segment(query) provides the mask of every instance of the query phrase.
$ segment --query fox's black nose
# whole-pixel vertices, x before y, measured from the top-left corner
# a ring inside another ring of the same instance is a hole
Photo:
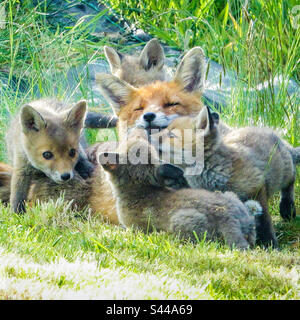
[[[64,173],[61,175],[61,179],[64,181],[66,181],[70,179],[71,175],[68,173]]]
[[[156,114],[152,112],[147,112],[149,113],[145,113],[143,116],[144,120],[148,122],[150,122],[154,120],[156,116]]]

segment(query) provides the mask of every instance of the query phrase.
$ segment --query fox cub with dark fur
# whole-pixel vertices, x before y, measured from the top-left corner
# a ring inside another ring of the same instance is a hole
[[[186,239],[194,240],[198,238],[202,239],[206,234],[206,239],[211,240],[218,238],[224,239],[229,246],[244,249],[254,246],[256,235],[253,215],[261,214],[261,207],[256,201],[249,201],[244,205],[233,192],[220,193],[203,190],[189,189],[171,190],[165,187],[165,179],[169,180],[172,176],[177,182],[183,175],[183,171],[179,168],[169,164],[152,164],[155,156],[158,160],[154,162],[159,163],[155,150],[145,141],[134,139],[132,144],[129,140],[125,153],[123,149],[120,153],[100,153],[99,162],[108,173],[112,185],[117,199],[117,211],[120,223],[127,227],[138,227],[144,231],[161,230],[177,234]],[[148,155],[148,163],[131,164],[129,154],[132,149],[139,150],[140,154]]]
[[[189,153],[195,154],[197,145],[203,143],[203,153],[204,166],[202,171],[198,174],[185,176],[191,188],[204,188],[208,190],[232,191],[236,193],[242,201],[253,199],[259,201],[262,206],[264,214],[257,218],[257,229],[258,237],[263,243],[277,245],[277,241],[268,210],[268,201],[275,192],[281,191],[280,213],[283,218],[287,219],[294,218],[296,214],[294,199],[294,184],[296,176],[296,164],[300,163],[300,147],[294,149],[284,141],[272,130],[267,128],[249,127],[232,130],[223,136],[220,132],[219,123],[219,114],[211,112],[207,106],[196,117],[184,117],[174,120],[167,128],[156,135],[152,135],[152,142],[157,145],[161,154],[164,159],[168,158],[172,161],[181,157],[184,141],[191,149],[185,151],[185,156]],[[190,142],[187,144],[187,136],[183,134],[186,129],[191,130]],[[179,166],[186,170],[189,166],[183,161]],[[197,160],[190,166],[197,166]]]

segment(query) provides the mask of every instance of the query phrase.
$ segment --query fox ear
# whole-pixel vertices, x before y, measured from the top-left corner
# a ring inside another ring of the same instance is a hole
[[[84,124],[85,116],[86,118],[87,108],[86,102],[85,100],[81,100],[70,109],[72,110],[69,111],[65,120],[65,124],[70,127],[76,129],[82,129]]]
[[[120,161],[120,154],[115,152],[105,152],[99,154],[98,161],[105,171],[113,172],[119,167]]]
[[[204,53],[201,47],[194,47],[193,49],[189,50],[180,63],[176,71],[174,81],[181,83],[186,91],[191,92],[198,91],[202,93],[204,87],[205,71],[206,70],[205,66],[205,62]]]
[[[134,91],[134,88],[124,81],[111,74],[100,73],[96,75],[96,80],[100,88],[101,92],[107,100],[112,106],[115,112],[118,113],[123,106],[129,101],[131,93]]]
[[[196,128],[204,130],[204,133],[207,134],[217,126],[219,122],[219,117],[218,113],[214,112],[211,112],[209,107],[208,106],[204,106],[202,110],[199,113],[196,120]]]
[[[110,69],[112,73],[117,70],[120,69],[121,65],[121,62],[123,58],[123,55],[114,49],[110,47],[106,46],[104,46],[104,52],[107,60],[108,60],[110,67]]]
[[[142,51],[139,58],[140,59],[140,63],[141,65],[146,71],[154,67],[159,69],[163,67],[165,58],[162,46],[160,44],[157,39],[154,38],[148,42]]]
[[[39,131],[42,129],[46,128],[47,124],[45,120],[39,112],[29,105],[26,105],[22,107],[20,114],[20,122],[24,133],[28,133],[30,131]]]

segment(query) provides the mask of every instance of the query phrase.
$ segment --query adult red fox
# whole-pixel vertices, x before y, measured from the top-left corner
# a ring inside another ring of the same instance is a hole
[[[130,128],[137,126],[145,129],[149,131],[152,129],[161,129],[167,127],[175,118],[189,115],[196,116],[203,106],[201,99],[205,75],[205,63],[203,50],[199,47],[195,47],[186,54],[180,63],[177,69],[173,80],[168,82],[164,81],[158,81],[142,87],[135,88],[124,81],[113,75],[107,74],[97,74],[97,81],[103,94],[111,104],[115,112],[119,118],[118,124],[119,134],[119,138],[123,139]],[[222,123],[222,132],[230,131],[228,127]]]
[[[104,46],[104,53],[109,64],[111,73],[122,80],[136,87],[140,87],[149,84],[158,80],[163,81],[169,80],[171,76],[171,72],[165,65],[165,58],[163,49],[158,40],[154,38],[147,43],[140,54],[141,55],[130,55],[122,53],[108,46]],[[116,126],[118,119],[116,116],[108,115],[95,112],[88,112],[85,122],[85,128],[108,128]]]

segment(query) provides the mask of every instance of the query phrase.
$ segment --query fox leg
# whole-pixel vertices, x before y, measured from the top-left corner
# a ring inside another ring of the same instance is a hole
[[[12,210],[17,213],[24,213],[25,211],[25,203],[27,199],[28,194],[31,183],[31,178],[30,174],[26,174],[23,169],[17,169],[13,171],[11,183],[11,189],[10,202]]]
[[[280,214],[282,218],[287,220],[294,219],[296,216],[296,210],[294,200],[294,180],[289,186],[281,190],[280,212]]]
[[[272,247],[277,248],[278,247],[278,243],[270,214],[268,208],[268,200],[266,192],[265,187],[262,187],[262,188],[259,192],[255,200],[257,200],[261,205],[263,210],[263,214],[256,216],[255,216],[257,239],[259,243],[263,244],[263,246],[267,246],[271,245]]]
[[[248,249],[250,248],[250,244],[246,239],[242,232],[240,224],[238,221],[234,221],[231,217],[231,219],[228,219],[226,223],[220,223],[219,226],[219,230],[221,233],[227,245],[232,248],[236,248],[242,250]]]

